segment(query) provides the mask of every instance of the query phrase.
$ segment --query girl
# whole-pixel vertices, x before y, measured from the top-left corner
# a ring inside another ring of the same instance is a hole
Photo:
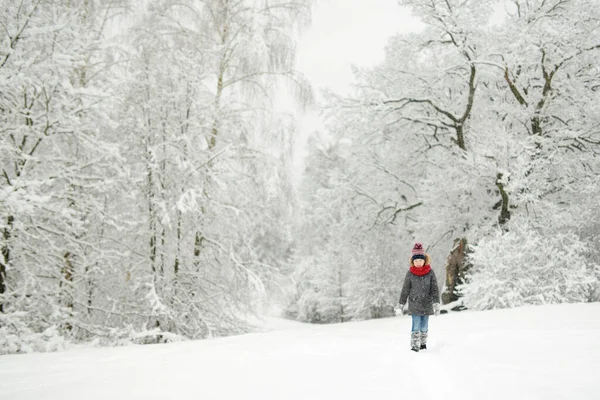
[[[429,315],[439,315],[440,304],[439,291],[435,274],[430,265],[430,257],[425,253],[421,243],[416,243],[412,250],[412,255],[410,259],[410,268],[406,275],[402,289],[396,314],[402,316],[404,305],[408,298],[409,302],[408,310],[412,317],[411,348],[415,352],[426,349],[426,344],[428,332],[428,323]]]

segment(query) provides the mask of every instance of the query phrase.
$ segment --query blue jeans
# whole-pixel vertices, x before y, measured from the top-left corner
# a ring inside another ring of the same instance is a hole
[[[427,315],[412,315],[412,332],[424,332],[424,333],[428,332],[428,322],[429,316]]]

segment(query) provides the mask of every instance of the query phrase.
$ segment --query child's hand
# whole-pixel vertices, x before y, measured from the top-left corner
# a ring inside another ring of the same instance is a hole
[[[396,317],[397,316],[402,316],[403,314],[403,307],[401,305],[397,305],[394,309]]]
[[[434,303],[433,305],[434,313],[436,316],[440,315],[440,304],[438,303]]]

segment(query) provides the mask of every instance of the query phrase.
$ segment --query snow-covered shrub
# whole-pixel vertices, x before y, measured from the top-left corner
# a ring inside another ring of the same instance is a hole
[[[62,335],[60,330],[56,325],[52,325],[40,332],[34,331],[28,323],[29,316],[23,312],[17,312],[4,314],[0,313],[0,355],[37,352],[51,352],[65,349],[71,346],[69,340]]]
[[[493,236],[482,239],[474,246],[470,259],[473,266],[465,284],[459,287],[459,291],[464,297],[464,302],[467,307],[479,310],[516,307],[526,305],[532,305],[589,301],[589,293],[596,281],[597,266],[591,263],[587,255],[587,246],[576,234],[569,232],[549,234],[533,227],[529,223],[518,224],[514,223],[509,232],[499,232]]]
[[[64,330],[59,325],[55,324],[39,330],[35,330],[27,323],[31,316],[23,312],[15,312],[4,314],[0,313],[0,355],[39,352],[52,352],[66,350],[75,346],[123,346],[135,344],[149,344],[182,341],[187,339],[183,336],[157,328],[149,330],[143,324],[137,327],[130,324],[121,328],[99,327],[94,327],[94,339],[88,342],[77,341],[64,334]]]

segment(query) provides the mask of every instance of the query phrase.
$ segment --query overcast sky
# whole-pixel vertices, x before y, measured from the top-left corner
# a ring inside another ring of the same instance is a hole
[[[373,66],[382,61],[387,40],[392,34],[419,30],[419,22],[411,16],[408,10],[399,6],[396,0],[317,0],[313,12],[311,27],[303,34],[299,41],[296,69],[305,75],[312,84],[316,94],[322,88],[327,87],[339,93],[347,92],[352,81],[351,64],[363,67]],[[294,159],[295,171],[295,180],[298,184],[303,172],[306,140],[315,130],[323,130],[322,121],[316,112],[302,113],[296,111],[300,130],[300,137],[296,138]],[[282,99],[281,108],[293,108],[290,98]]]
[[[409,11],[399,6],[396,0],[317,0],[313,15],[312,27],[300,39],[297,60],[297,69],[306,75],[316,88],[326,86],[340,92],[345,92],[352,78],[350,66],[354,64],[362,67],[374,65],[382,60],[387,39],[395,33],[412,31],[418,29],[418,22],[410,16]]]

